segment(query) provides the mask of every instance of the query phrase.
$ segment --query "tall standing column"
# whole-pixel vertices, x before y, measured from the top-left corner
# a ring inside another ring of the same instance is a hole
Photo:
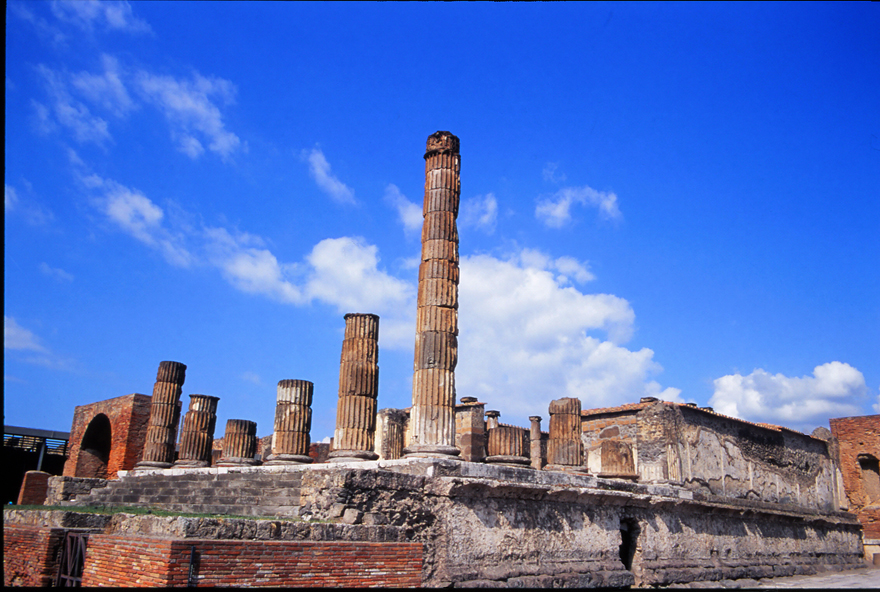
[[[289,380],[280,380],[277,386],[277,401],[271,454],[267,460],[269,465],[284,464],[304,464],[314,462],[308,454],[310,445],[311,407],[313,393],[313,383],[305,380]]]
[[[237,419],[231,419],[227,421],[224,437],[222,456],[216,466],[257,465],[261,462],[255,459],[257,444],[256,430],[257,424],[253,421]]]
[[[350,313],[345,315],[346,325],[341,357],[338,405],[336,427],[333,443],[334,450],[330,453],[330,462],[377,460],[378,456],[374,451],[378,387],[378,339],[379,317],[373,314],[360,314]]]
[[[152,396],[150,418],[148,424],[142,460],[136,464],[136,469],[160,468],[169,468],[173,464],[180,407],[180,398],[185,377],[186,365],[172,361],[162,361],[159,366]]]
[[[216,421],[216,411],[219,398],[205,395],[195,394],[190,396],[189,411],[185,414],[180,440],[179,457],[173,466],[190,467],[205,467],[210,465],[214,432]]]
[[[425,195],[423,209],[422,252],[419,276],[412,405],[411,410],[412,433],[410,442],[404,452],[411,457],[455,456],[461,452],[455,445],[455,391],[454,370],[457,363],[457,318],[459,271],[458,238],[456,223],[460,196],[460,164],[459,139],[449,132],[437,131],[427,139]]]
[[[583,461],[583,447],[581,439],[581,401],[577,398],[563,398],[551,401],[549,408],[550,417],[549,428],[548,455],[547,470],[576,470],[582,467]]]
[[[543,466],[541,450],[541,434],[540,423],[542,418],[539,416],[530,416],[529,418],[531,423],[530,428],[530,454],[531,466],[539,471]]]

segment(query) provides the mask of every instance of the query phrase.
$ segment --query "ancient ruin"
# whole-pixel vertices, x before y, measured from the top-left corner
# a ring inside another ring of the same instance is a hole
[[[292,463],[296,464],[311,463],[313,459],[308,455],[310,446],[311,408],[314,386],[312,382],[304,380],[280,380],[277,386],[277,401],[274,428],[272,439],[272,453],[267,459],[267,464],[281,464]]]
[[[413,385],[412,430],[405,453],[412,457],[455,456],[461,452],[455,447],[454,416],[455,394],[455,369],[457,362],[457,316],[459,271],[457,219],[460,194],[460,166],[459,139],[448,132],[438,132],[429,136],[425,155],[426,173],[423,211],[422,252],[419,272]]]
[[[877,551],[880,497],[878,416],[838,419],[808,435],[778,426],[751,423],[691,405],[646,398],[637,403],[582,411],[580,398],[560,398],[549,403],[549,431],[541,431],[541,416],[532,415],[528,427],[501,423],[501,412],[470,396],[456,402],[454,374],[457,360],[459,140],[447,131],[428,137],[423,228],[411,408],[378,410],[378,316],[370,314],[346,314],[340,366],[336,428],[332,445],[310,443],[312,382],[282,379],[276,388],[274,434],[259,441],[254,421],[229,419],[222,441],[212,441],[218,398],[192,394],[177,449],[175,444],[186,365],[162,361],[151,397],[139,394],[76,408],[64,477],[34,477],[27,492],[65,510],[4,510],[4,584],[13,585],[81,584],[123,586],[377,586],[644,587],[697,583],[713,585],[860,566]],[[83,513],[85,507],[150,510],[148,515]],[[182,515],[159,516],[161,510]]]

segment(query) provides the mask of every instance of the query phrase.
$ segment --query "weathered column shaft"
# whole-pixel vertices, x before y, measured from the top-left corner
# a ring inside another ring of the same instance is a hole
[[[532,416],[529,418],[531,423],[530,428],[530,454],[531,466],[539,471],[543,467],[543,463],[541,445],[541,434],[540,423],[542,418],[539,416]]]
[[[314,460],[309,456],[311,417],[311,405],[313,394],[313,383],[303,380],[280,380],[277,386],[277,401],[272,442],[272,452],[268,459],[268,464],[309,463]]]
[[[210,466],[214,433],[216,421],[216,411],[219,398],[211,396],[194,394],[190,396],[190,402],[189,409],[184,419],[180,440],[179,456],[174,465],[195,466]]]
[[[580,467],[583,463],[583,447],[581,439],[581,401],[576,398],[562,398],[551,402],[549,407],[550,419],[548,450],[548,466],[552,464],[555,468],[568,467]]]
[[[135,468],[169,468],[174,461],[175,446],[180,409],[180,398],[185,377],[186,365],[171,361],[164,361],[160,363],[154,388],[150,414],[142,459]]]
[[[336,428],[333,441],[333,450],[330,454],[331,461],[374,460],[379,456],[374,452],[378,387],[378,341],[379,319],[378,315],[349,313],[344,316],[346,324],[341,356]]]
[[[256,430],[257,424],[253,421],[237,419],[231,419],[227,421],[223,444],[223,454],[217,466],[242,465],[254,465],[260,463],[255,459],[257,444]]]
[[[456,223],[460,198],[460,163],[459,138],[448,132],[436,132],[427,139],[425,187],[423,209],[422,248],[418,287],[413,389],[411,416],[411,440],[405,451],[408,456],[452,456],[460,453],[455,444],[455,386],[454,371],[457,364],[457,320],[459,269],[458,235]]]
[[[409,419],[404,410],[387,408],[379,410],[377,414],[374,452],[378,454],[380,460],[391,460],[401,458],[405,444],[405,437],[406,429]]]

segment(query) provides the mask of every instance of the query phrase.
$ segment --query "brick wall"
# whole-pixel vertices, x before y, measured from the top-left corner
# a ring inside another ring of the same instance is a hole
[[[115,479],[119,470],[131,470],[141,458],[143,450],[150,413],[151,396],[139,394],[131,394],[124,396],[76,407],[70,434],[69,456],[64,468],[63,476],[80,477],[95,477],[99,475],[85,474],[87,469],[86,455],[81,455],[81,445],[89,425],[99,415],[104,414],[110,422],[111,436],[109,457],[106,468],[106,478]]]
[[[57,574],[60,549],[63,542],[65,530],[61,528],[46,528],[22,525],[4,525],[3,533],[4,561],[4,586],[48,587],[52,585]]]
[[[877,497],[876,488],[876,475],[870,475],[859,461],[859,455],[869,455],[876,459],[880,459],[880,415],[871,415],[830,419],[831,434],[838,440],[839,464],[843,479],[844,486],[850,505],[850,510],[858,515],[864,529],[864,538],[875,539],[880,538],[880,499],[873,499]]]
[[[414,587],[420,585],[423,556],[423,546],[416,543],[377,543],[355,542],[212,540],[180,539],[173,540],[109,535],[91,535],[83,577],[83,586],[116,586],[129,587],[186,586],[189,578],[191,550],[195,547],[194,575],[199,586],[386,587]]]
[[[29,471],[25,473],[17,502],[18,505],[43,505],[46,499],[48,490],[48,481],[51,475],[49,473],[41,471]]]

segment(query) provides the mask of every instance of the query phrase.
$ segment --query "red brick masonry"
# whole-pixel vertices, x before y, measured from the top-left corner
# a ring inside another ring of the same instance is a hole
[[[4,586],[48,587],[52,585],[57,574],[59,550],[64,538],[65,528],[46,528],[22,525],[4,525],[3,556]]]
[[[186,586],[189,578],[191,549],[195,547],[196,560],[194,573],[199,586],[392,587],[416,587],[420,585],[424,549],[420,543],[377,543],[338,541],[242,541],[238,540],[164,539],[110,535],[91,535],[89,542],[82,586],[154,587],[159,586]]]

